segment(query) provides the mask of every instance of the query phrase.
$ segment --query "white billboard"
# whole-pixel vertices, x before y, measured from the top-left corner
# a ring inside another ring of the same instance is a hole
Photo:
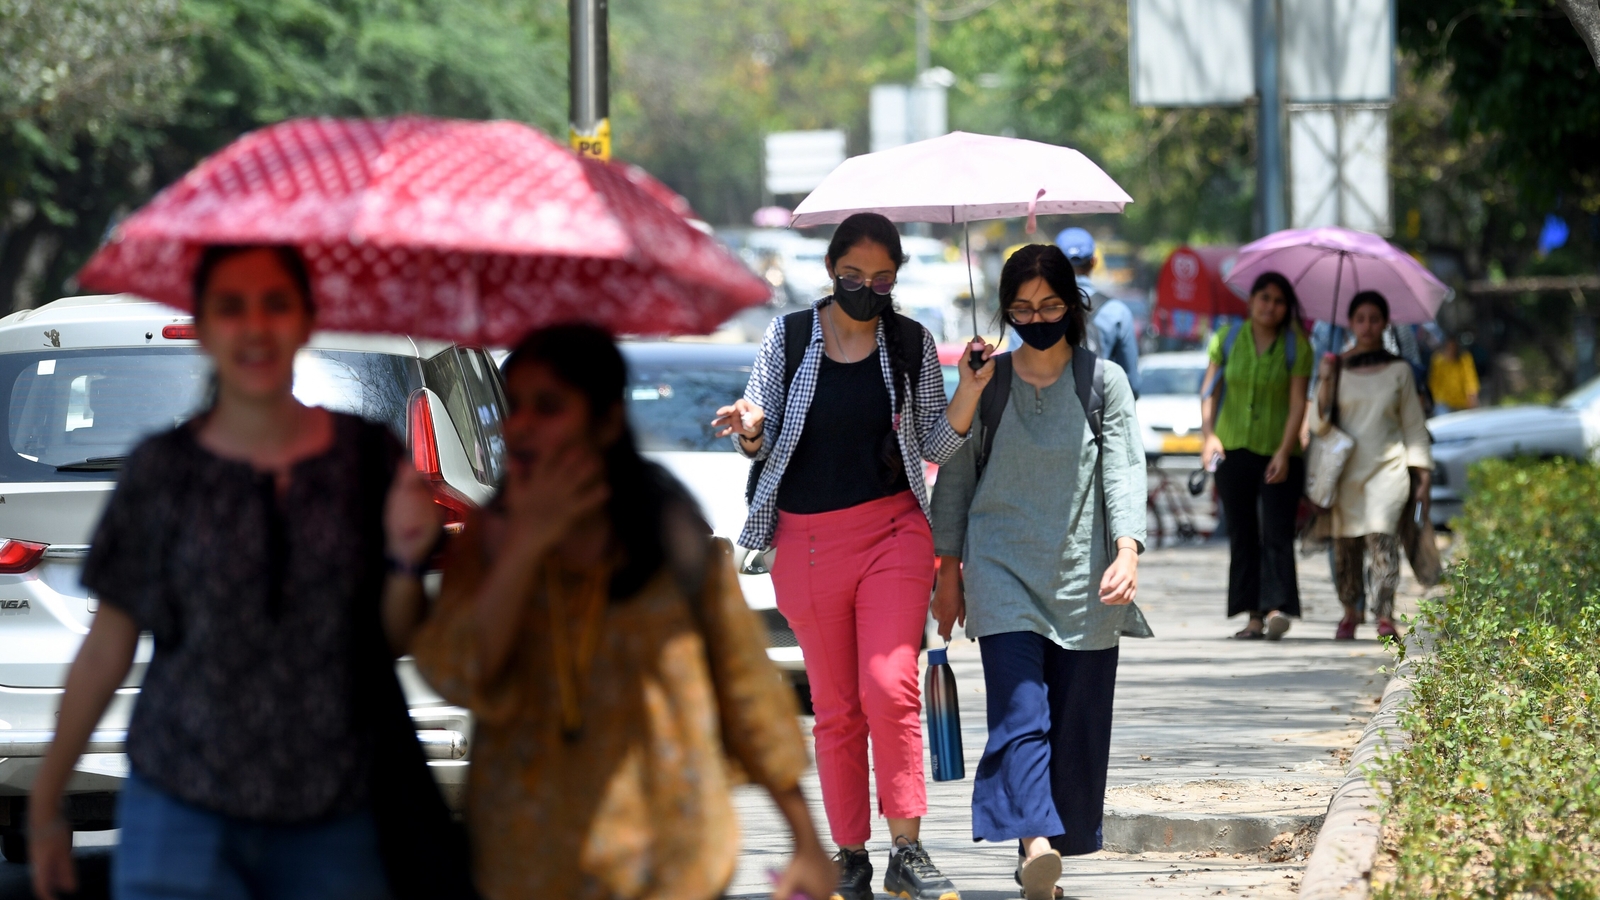
[[[1388,101],[1393,97],[1395,22],[1394,0],[1281,0],[1281,67],[1284,98],[1292,103],[1351,103]],[[1216,0],[1198,0],[1203,6]]]
[[[1340,226],[1387,235],[1393,232],[1388,171],[1388,109],[1376,106],[1350,106],[1316,105],[1307,107],[1290,106],[1288,114],[1289,140],[1290,227]]]
[[[1217,106],[1242,104],[1254,96],[1252,0],[1129,0],[1131,91],[1135,106]]]
[[[767,191],[772,194],[790,194],[809,193],[846,158],[846,133],[840,130],[816,130],[772,133],[765,137],[765,181]]]
[[[877,152],[948,133],[948,113],[947,86],[936,83],[914,86],[881,83],[872,87],[870,93],[870,152]]]

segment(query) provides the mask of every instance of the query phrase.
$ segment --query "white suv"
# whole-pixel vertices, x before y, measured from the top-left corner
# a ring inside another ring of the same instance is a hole
[[[98,607],[79,582],[81,567],[94,528],[115,485],[120,462],[143,436],[182,423],[204,402],[210,383],[209,360],[199,351],[191,319],[164,305],[124,295],[65,299],[0,319],[0,409],[7,410],[7,441],[0,449],[0,853],[15,863],[26,859],[25,800],[53,732],[66,672]],[[484,351],[400,337],[320,333],[295,361],[295,394],[303,401],[385,422],[406,442],[452,524],[458,529],[470,507],[488,499],[502,471],[504,398],[496,369]],[[131,708],[152,649],[148,634],[140,642],[133,669],[108,710],[68,786],[67,815],[75,830],[112,828],[116,795],[129,770],[123,742]],[[467,711],[446,705],[402,658],[398,668],[430,765],[451,804],[460,805],[470,724]]]

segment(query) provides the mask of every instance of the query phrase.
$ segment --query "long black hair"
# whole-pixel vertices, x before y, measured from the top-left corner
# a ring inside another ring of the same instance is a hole
[[[1020,248],[1006,261],[1002,270],[999,286],[1000,315],[1004,316],[1010,303],[1015,300],[1022,286],[1036,278],[1043,278],[1055,294],[1066,303],[1067,339],[1069,346],[1077,347],[1083,343],[1087,327],[1087,306],[1073,266],[1061,249],[1053,244],[1030,244]]]
[[[864,241],[870,241],[883,247],[897,271],[903,266],[907,258],[903,251],[900,235],[892,222],[882,215],[875,213],[858,213],[850,216],[838,225],[829,243],[826,255],[828,263],[832,266],[858,244]],[[882,314],[883,335],[895,389],[894,410],[897,414],[902,407],[908,384],[913,376],[906,369],[902,354],[899,315],[892,306]]]
[[[690,513],[699,526],[705,523],[688,491],[665,470],[641,457],[631,427],[625,422],[619,436],[603,453],[610,494],[606,510],[614,534],[623,551],[624,563],[611,580],[610,595],[614,601],[631,597],[668,562],[665,541],[666,515],[672,505]],[[585,395],[591,420],[597,423],[614,414],[625,416],[624,393],[627,382],[627,365],[608,332],[588,324],[564,324],[539,329],[526,336],[502,365],[507,379],[520,366],[536,363],[546,366],[557,379]]]
[[[1284,297],[1287,307],[1285,317],[1279,327],[1280,335],[1287,330],[1294,332],[1304,332],[1303,313],[1297,293],[1291,282],[1281,273],[1274,271],[1267,271],[1258,276],[1253,283],[1249,293],[1253,296],[1269,285],[1276,286]]]

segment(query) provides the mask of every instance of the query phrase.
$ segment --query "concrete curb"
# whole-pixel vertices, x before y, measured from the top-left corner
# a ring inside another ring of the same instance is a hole
[[[1103,821],[1104,850],[1127,853],[1215,851],[1225,853],[1257,853],[1268,851],[1280,837],[1314,833],[1323,822],[1323,815],[1267,815],[1251,816],[1192,814],[1176,815],[1141,812],[1107,807]]]
[[[1400,729],[1398,716],[1411,696],[1412,659],[1401,663],[1385,688],[1379,707],[1365,729],[1351,757],[1345,780],[1334,793],[1301,882],[1300,896],[1309,900],[1364,900],[1369,894],[1371,872],[1381,841],[1381,800],[1368,780],[1368,768],[1380,756],[1403,748],[1408,738]]]

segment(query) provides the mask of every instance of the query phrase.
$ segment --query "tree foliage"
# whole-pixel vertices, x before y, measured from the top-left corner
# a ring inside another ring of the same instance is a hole
[[[751,0],[635,0],[612,4],[616,98],[614,102],[618,153],[655,171],[715,221],[739,222],[760,202],[761,134],[771,131],[808,128],[844,128],[854,153],[869,149],[868,96],[873,83],[910,82],[915,74],[913,4],[877,0]],[[1130,237],[1248,238],[1253,180],[1252,146],[1253,116],[1244,110],[1151,110],[1132,108],[1128,95],[1126,0],[1002,0],[967,6],[974,14],[933,25],[932,61],[957,75],[950,101],[951,128],[1024,137],[1073,146],[1107,169],[1138,201],[1115,224]]]
[[[1438,78],[1449,97],[1448,136],[1463,147],[1472,147],[1480,168],[1504,177],[1502,185],[1483,184],[1483,202],[1529,218],[1555,209],[1600,215],[1600,95],[1600,73],[1572,23],[1552,0],[1485,0],[1466,6],[1451,0],[1404,0],[1399,7],[1399,43],[1415,62],[1421,79]]]
[[[384,115],[408,112],[463,117],[508,117],[556,130],[564,122],[566,68],[565,5],[558,0],[0,0],[0,195],[0,312],[54,295],[94,249],[110,222],[207,155],[247,130],[298,115]]]

